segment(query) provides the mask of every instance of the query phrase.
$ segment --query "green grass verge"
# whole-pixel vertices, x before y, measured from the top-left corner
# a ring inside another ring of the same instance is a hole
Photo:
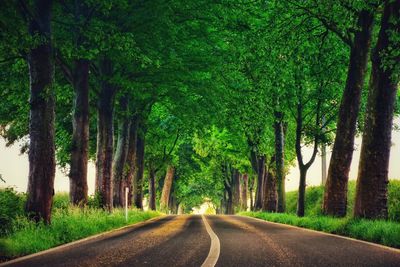
[[[281,214],[277,213],[255,212],[243,212],[238,214],[258,218],[264,220],[297,226],[325,232],[346,236],[381,244],[393,247],[400,248],[400,180],[390,180],[388,187],[388,221],[378,220],[363,220],[351,218],[354,204],[356,183],[355,181],[350,181],[348,187],[348,200],[347,211],[348,217],[344,218],[336,218],[322,215],[322,205],[324,189],[323,186],[315,186],[306,188],[305,209],[306,217],[299,218],[295,215],[297,204],[297,191],[286,192],[286,209],[287,213]]]
[[[315,216],[297,217],[296,215],[284,213],[282,214],[277,213],[255,212],[242,212],[238,215],[248,216],[268,221],[292,225],[324,232],[341,235],[363,240],[381,244],[397,248],[400,248],[400,223],[390,221],[357,219],[349,218],[336,218],[325,216]]]
[[[101,209],[89,208],[82,209],[69,206],[68,203],[63,203],[65,206],[61,208],[54,208],[52,216],[52,224],[48,226],[41,224],[36,224],[21,216],[13,220],[12,230],[6,235],[0,238],[0,259],[5,260],[37,252],[41,251],[63,244],[77,240],[106,231],[113,229],[147,220],[160,215],[160,213],[152,211],[129,210],[128,222],[125,221],[124,209],[115,209],[111,214]],[[61,197],[56,200],[60,201],[65,198]]]
[[[305,214],[308,216],[317,216],[322,215],[322,207],[324,188],[323,186],[311,186],[306,188],[305,207]],[[400,180],[390,180],[388,186],[388,216],[389,220],[396,222],[400,222]],[[350,217],[353,213],[353,210],[355,197],[356,185],[356,181],[349,181],[348,188],[348,194],[347,213]],[[297,198],[298,194],[297,191],[286,192],[286,209],[287,213],[296,213],[297,203]]]

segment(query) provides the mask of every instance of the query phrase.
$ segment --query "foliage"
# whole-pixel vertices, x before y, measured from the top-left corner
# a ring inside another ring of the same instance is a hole
[[[24,206],[26,198],[24,194],[18,193],[12,188],[7,188],[1,189],[0,187],[0,237],[10,232],[13,223],[16,218],[24,214]]]

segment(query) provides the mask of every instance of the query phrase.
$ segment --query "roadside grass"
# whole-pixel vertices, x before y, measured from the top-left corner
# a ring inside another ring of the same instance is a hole
[[[52,224],[47,226],[42,223],[37,224],[29,220],[24,216],[19,214],[15,217],[11,218],[12,223],[7,232],[0,237],[0,261],[5,260],[45,250],[60,245],[113,229],[147,220],[160,215],[158,212],[152,211],[129,210],[128,215],[128,222],[125,221],[125,214],[123,209],[114,209],[112,213],[96,208],[91,207],[81,208],[70,206],[68,202],[68,196],[65,194],[56,194],[53,205]]]
[[[306,216],[301,218],[296,216],[297,195],[297,191],[289,192],[286,194],[287,206],[287,213],[248,212],[241,212],[240,215],[253,217],[268,221],[292,225],[296,226],[354,238],[381,244],[397,248],[400,248],[400,181],[396,180],[390,180],[388,194],[388,205],[389,221],[379,220],[353,219],[352,216],[355,194],[355,181],[349,182],[348,199],[348,216],[344,218],[336,218],[322,215],[323,186],[309,187],[306,191],[306,197],[305,210]]]
[[[285,213],[281,214],[277,213],[257,212],[243,212],[238,215],[248,216],[268,221],[286,224],[325,232],[354,238],[381,244],[397,248],[400,248],[400,223],[390,221],[343,218],[336,218],[325,216],[308,216],[300,218],[293,214],[289,214]]]

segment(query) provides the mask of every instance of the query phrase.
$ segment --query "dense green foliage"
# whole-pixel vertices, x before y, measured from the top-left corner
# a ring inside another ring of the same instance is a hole
[[[374,111],[374,100],[366,101],[374,92],[367,93],[367,77],[382,80],[370,73],[373,65],[368,52],[378,41],[383,11],[395,1],[303,1],[257,0],[253,1],[163,0],[51,1],[48,40],[41,40],[39,33],[31,33],[28,26],[41,12],[35,12],[35,1],[5,1],[0,12],[0,134],[9,144],[22,143],[21,152],[29,153],[30,113],[35,106],[28,89],[32,89],[30,68],[32,51],[45,44],[49,46],[48,58],[55,74],[50,73],[55,95],[55,137],[49,145],[55,145],[55,161],[71,178],[70,201],[89,209],[103,207],[110,210],[125,203],[121,192],[128,186],[132,195],[128,203],[142,209],[143,198],[152,199],[160,207],[163,186],[166,190],[166,201],[170,211],[177,212],[180,207],[185,213],[209,200],[221,214],[244,210],[250,197],[253,210],[271,210],[292,213],[305,202],[305,214],[319,216],[321,211],[323,188],[308,188],[304,201],[302,194],[288,193],[286,206],[283,199],[285,175],[297,163],[301,173],[300,184],[303,190],[307,185],[307,172],[323,146],[329,147],[336,140],[345,140],[336,132],[346,117],[355,117],[354,122],[343,122],[344,132],[366,132],[364,122],[367,110]],[[389,71],[394,97],[389,101],[395,102],[399,73],[399,57],[398,20],[388,19],[395,30],[388,31],[386,50],[378,54],[381,64],[377,67]],[[23,216],[24,197],[17,195],[10,189],[1,192],[0,234],[9,233],[13,221]],[[54,174],[30,176],[30,180],[50,179],[45,183],[33,183],[46,201],[38,204],[33,200],[32,209],[49,223],[52,191],[44,187],[52,182]],[[389,219],[396,221],[400,218],[400,200],[397,181],[389,185]],[[379,187],[382,200],[371,217],[386,217],[386,190],[387,166],[382,166]],[[87,160],[96,161],[96,192],[94,197],[87,197]],[[70,210],[67,195],[56,195],[53,201],[54,225],[63,213]],[[363,31],[362,22],[366,13],[377,22],[366,40],[355,38]],[[347,216],[353,214],[355,183],[349,184]],[[331,183],[345,186],[348,173],[342,173]],[[351,166],[352,140],[346,140],[349,152],[343,156]],[[314,147],[311,159],[303,159],[304,146]],[[165,183],[167,170],[173,170],[172,187]],[[386,115],[385,132],[390,133],[392,118]],[[365,65],[353,55],[364,50]],[[46,212],[39,213],[35,208],[45,206]],[[36,116],[38,121],[53,112]],[[362,99],[351,99],[359,91]],[[341,110],[350,110],[355,114],[347,114]],[[381,113],[393,114],[393,109]],[[388,133],[384,140],[390,142]]]
[[[25,195],[16,193],[12,188],[7,188],[3,189],[0,189],[0,237],[8,233],[12,227],[14,220],[19,217],[24,215],[24,211]]]

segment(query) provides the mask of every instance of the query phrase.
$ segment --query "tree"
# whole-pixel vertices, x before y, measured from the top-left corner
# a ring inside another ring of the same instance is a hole
[[[72,130],[71,143],[69,148],[70,158],[68,162],[70,166],[69,176],[70,180],[70,202],[76,205],[82,205],[86,204],[88,197],[87,170],[89,155],[89,119],[90,115],[89,92],[90,92],[89,79],[90,65],[91,61],[96,55],[97,48],[95,48],[92,31],[95,30],[91,23],[94,16],[98,14],[98,7],[81,1],[76,1],[72,3],[59,3],[54,7],[58,18],[55,23],[56,29],[54,36],[57,45],[55,54],[56,62],[62,72],[65,80],[73,87]]]
[[[118,136],[117,143],[114,155],[113,164],[113,172],[112,170],[113,178],[112,177],[113,185],[113,206],[120,207],[124,206],[125,200],[125,188],[131,191],[129,184],[124,178],[124,169],[128,167],[126,164],[129,150],[129,146],[136,146],[129,143],[130,139],[131,121],[131,115],[129,111],[129,98],[122,96],[120,99],[119,104],[121,111],[120,117],[118,121]]]
[[[349,64],[346,83],[341,102],[337,126],[335,141],[333,147],[325,188],[323,210],[325,214],[337,216],[345,216],[346,214],[348,177],[354,148],[354,139],[356,131],[356,125],[360,104],[361,93],[364,83],[369,50],[371,39],[374,16],[374,11],[372,7],[366,6],[357,13],[357,27],[353,38],[344,38],[345,42],[349,44],[350,48]]]
[[[171,191],[171,189],[174,177],[175,169],[173,166],[168,166],[165,178],[160,201],[160,210],[165,211],[169,210],[168,209],[169,200]]]
[[[52,1],[48,0],[38,0],[33,3],[32,9],[29,9],[25,2],[20,1],[20,8],[29,25],[29,34],[38,42],[28,51],[28,58],[30,81],[30,111],[29,134],[30,139],[29,150],[29,172],[26,209],[30,217],[37,221],[43,220],[48,225],[51,221],[51,210],[54,191],[55,163],[54,126],[54,110],[55,106],[54,91],[54,61],[52,53],[51,32],[51,27]]]
[[[391,142],[391,137],[394,109],[400,74],[400,42],[399,38],[400,30],[400,0],[394,1],[385,1],[381,22],[380,30],[377,42],[371,56],[372,65],[367,107],[362,143],[357,183],[355,207],[354,208],[354,216],[372,219],[387,218],[388,214],[387,199],[388,170]]]

